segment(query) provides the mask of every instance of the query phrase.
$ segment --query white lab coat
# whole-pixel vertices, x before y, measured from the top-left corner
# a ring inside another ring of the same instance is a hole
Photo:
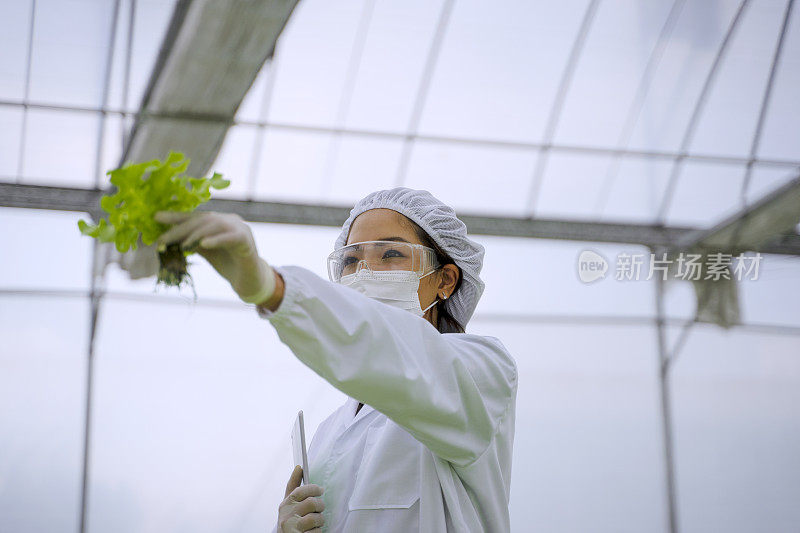
[[[517,365],[502,344],[493,337],[455,333],[442,334],[421,317],[368,298],[353,289],[330,282],[301,267],[289,266],[277,268],[286,283],[283,301],[275,313],[263,312],[282,340],[302,362],[350,398],[320,425],[309,447],[309,474],[311,482],[324,487],[324,531],[339,532],[506,532],[510,530],[508,509],[517,384]],[[355,417],[357,401],[365,404]]]

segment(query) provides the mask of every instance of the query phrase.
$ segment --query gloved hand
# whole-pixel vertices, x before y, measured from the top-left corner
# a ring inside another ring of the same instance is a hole
[[[279,512],[277,528],[278,533],[292,533],[309,531],[316,532],[320,531],[324,521],[322,513],[324,509],[324,503],[320,497],[325,489],[315,484],[300,485],[302,478],[302,470],[301,466],[296,466],[287,484],[285,498],[279,506]]]
[[[249,227],[238,215],[212,212],[200,212],[188,213],[165,211],[159,211],[154,218],[160,223],[174,225],[160,236],[157,242],[160,246],[179,242],[182,249],[188,249],[197,244],[196,251],[208,261],[230,284],[239,297],[245,302],[259,304],[264,302],[272,296],[276,286],[275,275],[272,268],[258,255],[255,242]]]

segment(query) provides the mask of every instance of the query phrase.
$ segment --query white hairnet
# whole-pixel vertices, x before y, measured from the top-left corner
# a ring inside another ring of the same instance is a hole
[[[464,328],[472,316],[486,284],[479,278],[485,251],[483,246],[468,237],[466,225],[457,216],[453,209],[437,199],[429,191],[398,187],[394,189],[375,191],[356,203],[342,227],[342,230],[335,243],[335,250],[346,245],[352,223],[357,216],[368,210],[380,208],[391,209],[405,216],[419,225],[436,244],[452,259],[462,272],[462,281],[458,290],[443,303],[446,309]]]

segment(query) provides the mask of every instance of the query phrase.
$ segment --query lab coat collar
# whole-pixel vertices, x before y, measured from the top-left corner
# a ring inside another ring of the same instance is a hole
[[[365,403],[356,415],[356,411],[359,401],[355,399],[348,397],[345,410],[344,411],[347,415],[347,419],[345,422],[345,428],[349,427],[359,420],[366,416],[375,409]]]

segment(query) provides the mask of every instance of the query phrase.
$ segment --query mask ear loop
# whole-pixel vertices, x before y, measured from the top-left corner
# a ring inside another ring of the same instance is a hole
[[[423,315],[436,304],[440,301],[437,294],[437,297],[429,306],[425,308],[422,312]]]
[[[435,299],[432,304],[431,304],[423,310],[423,314],[433,307],[433,306],[439,302],[444,302],[447,298],[447,294],[443,292],[443,296],[440,298],[437,293],[437,297]]]
[[[422,311],[423,315],[436,304],[439,302],[444,302],[447,298],[447,294],[443,293],[442,297],[440,298],[437,293],[436,297],[432,303]],[[441,267],[434,269],[420,277],[420,280],[425,277],[433,273]]]

